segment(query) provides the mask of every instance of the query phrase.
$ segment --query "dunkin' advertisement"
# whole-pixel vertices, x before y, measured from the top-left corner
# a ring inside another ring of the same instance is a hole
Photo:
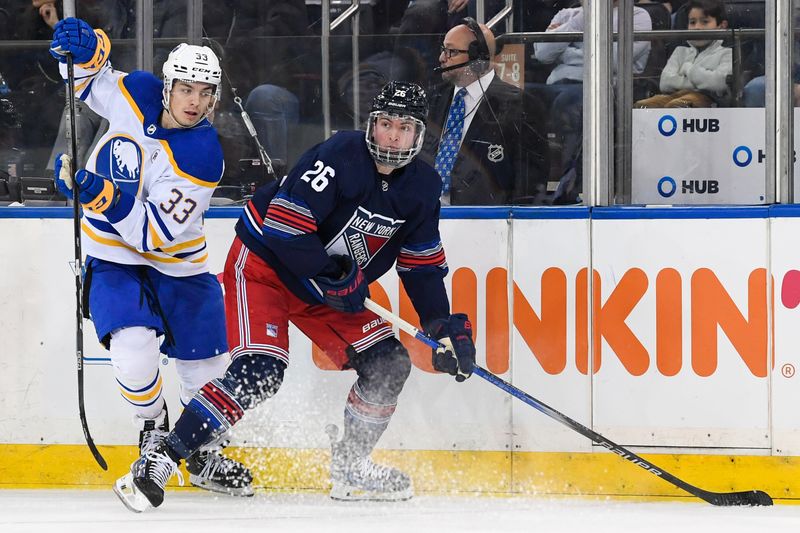
[[[719,216],[716,211],[653,216],[653,210],[593,210],[584,209],[572,217],[558,216],[558,210],[533,209],[516,212],[513,218],[444,218],[440,227],[450,272],[445,280],[453,311],[468,313],[473,322],[479,364],[566,415],[624,445],[694,449],[728,449],[744,454],[800,452],[800,416],[795,415],[800,396],[795,369],[799,362],[800,255],[795,244],[800,222],[792,213],[771,217],[767,207],[737,215]],[[0,443],[81,443],[82,438],[74,395],[74,286],[70,262],[72,251],[70,219],[0,218],[10,248],[21,253],[1,255],[0,303],[6,355],[0,362],[0,380],[6,393],[0,416],[21,423],[0,427]],[[381,446],[400,449],[453,450],[590,451],[591,442],[478,378],[459,383],[432,370],[430,349],[402,332],[398,334],[411,355],[413,369]],[[290,364],[280,393],[246,416],[235,433],[240,445],[326,448],[325,424],[341,422],[344,403],[356,373],[334,371],[327,357],[296,329],[290,333]],[[97,343],[90,320],[86,322],[86,404],[96,443],[129,444],[128,411],[116,387],[106,351]],[[221,273],[233,232],[235,213],[212,214],[206,221],[211,272]],[[393,271],[371,285],[371,298],[417,326],[419,319]],[[162,358],[166,396],[176,413],[180,410],[174,364]]]

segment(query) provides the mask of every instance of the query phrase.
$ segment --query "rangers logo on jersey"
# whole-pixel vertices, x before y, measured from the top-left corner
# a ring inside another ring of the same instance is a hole
[[[142,168],[142,149],[134,140],[127,136],[117,135],[108,139],[98,151],[96,161],[96,172],[111,179],[125,191],[136,196],[138,192]]]
[[[391,238],[406,220],[393,219],[376,213],[372,213],[364,208],[359,206],[340,234],[326,247],[329,254],[346,254],[354,258],[362,269],[367,266],[372,259]]]

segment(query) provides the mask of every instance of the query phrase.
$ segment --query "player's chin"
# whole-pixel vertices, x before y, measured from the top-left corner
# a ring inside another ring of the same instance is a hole
[[[189,127],[194,125],[198,123],[202,118],[202,114],[195,112],[182,112],[180,121],[181,125],[185,127]]]

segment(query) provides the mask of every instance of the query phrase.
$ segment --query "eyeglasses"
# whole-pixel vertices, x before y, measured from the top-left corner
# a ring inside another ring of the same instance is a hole
[[[441,53],[445,54],[446,58],[448,59],[452,58],[457,55],[462,54],[468,53],[468,50],[464,50],[458,49],[448,48],[442,45],[440,48]]]

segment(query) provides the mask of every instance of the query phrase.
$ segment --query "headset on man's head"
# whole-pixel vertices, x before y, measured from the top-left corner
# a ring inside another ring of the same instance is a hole
[[[465,25],[471,32],[475,36],[476,40],[469,43],[467,51],[469,60],[474,63],[479,62],[477,66],[482,67],[486,65],[481,63],[491,61],[491,55],[486,41],[482,31],[479,25],[475,19],[471,17],[466,17],[461,20],[461,24]]]
[[[466,17],[461,20],[461,24],[466,26],[475,37],[475,40],[470,42],[467,49],[468,59],[464,62],[444,67],[444,66],[434,67],[433,72],[440,73],[446,72],[464,67],[469,67],[472,72],[478,75],[482,75],[486,67],[491,61],[491,54],[489,48],[482,31],[479,25],[475,19],[471,17]]]

